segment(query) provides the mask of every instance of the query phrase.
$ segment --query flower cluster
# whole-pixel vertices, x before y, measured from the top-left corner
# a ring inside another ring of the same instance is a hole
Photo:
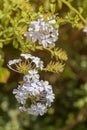
[[[28,71],[28,74],[23,77],[24,84],[18,86],[18,88],[13,90],[13,95],[14,93],[17,100],[22,106],[21,106],[18,108],[22,111],[26,111],[30,114],[37,115],[44,115],[42,114],[46,113],[47,109],[47,107],[51,106],[51,102],[52,103],[54,99],[54,95],[52,90],[52,86],[50,85],[49,85],[48,81],[44,81],[39,79],[39,76],[38,71],[34,70],[32,70]],[[28,105],[30,101],[31,104],[29,108],[27,106],[27,103]]]
[[[50,107],[55,97],[53,92],[51,84],[50,86],[48,81],[46,81],[40,80],[40,75],[39,77],[38,71],[39,69],[42,70],[44,66],[43,63],[44,62],[40,60],[40,58],[33,56],[30,54],[21,54],[20,56],[24,58],[24,61],[22,58],[11,60],[8,62],[8,67],[13,70],[20,73],[22,72],[24,74],[23,78],[23,82],[19,85],[18,84],[18,88],[13,90],[13,95],[14,93],[17,100],[21,105],[19,108],[21,111],[25,111],[29,113],[29,114],[38,115],[44,115],[42,114],[46,113],[48,107]]]
[[[59,33],[58,35],[58,31],[54,26],[52,26],[56,24],[56,20],[54,19],[50,19],[49,17],[47,22],[45,21],[44,20],[43,16],[41,15],[37,21],[32,21],[31,20],[30,25],[28,29],[28,33],[27,31],[24,35],[27,39],[27,41],[38,42],[38,44],[44,46],[42,47],[46,47],[55,46],[55,42],[57,41],[58,37]]]

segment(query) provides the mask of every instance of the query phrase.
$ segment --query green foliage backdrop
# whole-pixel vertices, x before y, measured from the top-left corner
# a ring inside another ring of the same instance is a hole
[[[0,0],[0,130],[86,130],[87,128],[87,36],[82,30],[87,24],[86,20],[87,14],[87,0],[29,0]],[[56,95],[55,100],[51,107],[45,115],[40,117],[33,116],[23,113],[18,110],[18,104],[15,99],[14,95],[12,93],[13,89],[17,87],[17,83],[21,80],[21,75],[11,71],[8,69],[7,64],[10,59],[17,58],[19,57],[20,52],[30,52],[36,55],[41,56],[48,65],[45,69],[45,71],[49,70],[49,72],[41,72],[41,78],[48,81],[52,84],[54,92]],[[36,19],[42,12],[46,12],[44,14],[48,16],[55,13],[57,16],[57,21],[59,25],[59,38],[56,44],[56,50],[48,49],[43,50],[42,46],[36,46],[32,43],[27,43],[23,35],[27,30],[30,21]],[[60,63],[49,62],[51,58],[55,59],[59,59],[64,61]],[[62,73],[60,74],[60,70],[62,71],[64,64],[61,63],[67,60],[65,67]],[[67,51],[68,57],[68,61],[66,53]],[[51,73],[57,71],[59,73]]]

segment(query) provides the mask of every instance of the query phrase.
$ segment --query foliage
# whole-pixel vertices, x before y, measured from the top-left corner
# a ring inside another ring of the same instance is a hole
[[[45,69],[45,71],[58,72],[62,72],[63,70],[64,64],[60,63],[61,62],[56,62],[56,63],[51,61],[47,66]]]

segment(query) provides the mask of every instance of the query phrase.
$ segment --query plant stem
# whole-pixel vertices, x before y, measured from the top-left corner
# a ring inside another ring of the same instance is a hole
[[[65,0],[61,0],[65,5],[69,7],[69,9],[70,9],[78,15],[85,25],[87,25],[87,22],[84,18],[78,11],[78,10],[75,9],[69,2]]]

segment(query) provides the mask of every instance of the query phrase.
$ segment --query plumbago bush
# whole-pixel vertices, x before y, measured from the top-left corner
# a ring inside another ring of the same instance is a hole
[[[39,130],[42,123],[40,125],[30,126],[28,122],[30,119],[30,123],[35,122],[36,116],[42,115],[46,116],[46,113],[50,115],[54,114],[52,120],[48,117],[45,118],[44,121],[45,126],[41,129],[55,130],[53,129],[58,128],[61,130],[68,130],[73,128],[78,123],[83,120],[84,112],[81,119],[79,114],[74,121],[76,114],[69,113],[68,118],[64,123],[66,113],[62,117],[61,111],[57,113],[61,115],[62,119],[57,119],[56,114],[57,108],[55,107],[57,103],[57,97],[59,102],[60,109],[62,110],[61,105],[63,103],[66,112],[68,110],[67,103],[66,99],[64,103],[61,101],[60,103],[61,96],[62,94],[63,100],[66,96],[70,99],[69,95],[71,96],[77,93],[80,97],[82,95],[80,90],[72,91],[72,93],[68,90],[72,90],[73,82],[73,80],[78,79],[76,74],[72,71],[73,69],[76,73],[79,71],[75,71],[74,66],[78,68],[73,60],[70,60],[76,55],[69,49],[67,49],[65,41],[68,42],[70,41],[65,39],[70,36],[65,35],[65,33],[61,35],[62,32],[66,30],[65,26],[71,27],[73,31],[75,29],[80,32],[81,30],[86,36],[87,30],[86,10],[87,4],[86,0],[84,2],[80,2],[72,0],[47,0],[43,1],[39,0],[17,0],[19,1],[11,0],[0,0],[0,6],[1,4],[0,11],[0,82],[3,87],[1,90],[1,99],[4,95],[3,101],[1,103],[0,111],[3,111],[4,114],[7,113],[8,118],[4,120],[4,115],[0,119],[1,124],[0,125],[0,130],[21,130],[34,129]],[[51,80],[56,83],[56,76],[61,77],[60,81],[61,80],[67,84],[67,86],[72,86],[67,90],[66,95],[63,91],[59,91],[57,87],[55,92],[53,92],[53,86],[52,88],[53,83],[49,79],[50,75],[55,75]],[[80,109],[85,106],[85,103],[87,103],[87,96],[84,96],[80,99],[76,99],[77,101],[72,103],[77,113],[77,108]],[[84,86],[83,84],[79,85],[84,87],[82,91],[86,91],[86,95],[87,93],[86,89],[87,85],[85,80]],[[86,60],[84,56],[81,64],[84,69],[84,62],[86,65]],[[71,77],[72,81],[67,83],[67,77]],[[62,73],[65,67],[66,68],[64,72],[65,78],[64,80],[64,75],[60,75],[61,71]],[[52,124],[55,124],[55,128],[51,125],[46,125],[52,122]],[[19,105],[14,103],[15,97]],[[54,101],[54,108],[50,107]],[[65,66],[68,59],[67,63],[70,68]],[[35,115],[35,117],[32,116],[29,120],[30,115]],[[41,116],[40,118],[41,120],[38,119],[38,122],[42,120]],[[47,72],[47,78],[44,78]],[[2,95],[3,92],[8,94]],[[9,110],[10,107],[15,109]],[[65,43],[65,46],[61,44]],[[54,96],[56,95],[58,94],[58,97]],[[78,58],[80,57],[76,54]],[[73,101],[75,99],[72,97]],[[54,118],[56,123],[54,123]],[[69,124],[72,122],[71,126]],[[61,129],[64,125],[65,127]],[[74,82],[77,84],[77,81]],[[11,118],[11,121],[8,119]],[[82,129],[85,130],[85,127]],[[87,41],[87,39],[84,40]]]

